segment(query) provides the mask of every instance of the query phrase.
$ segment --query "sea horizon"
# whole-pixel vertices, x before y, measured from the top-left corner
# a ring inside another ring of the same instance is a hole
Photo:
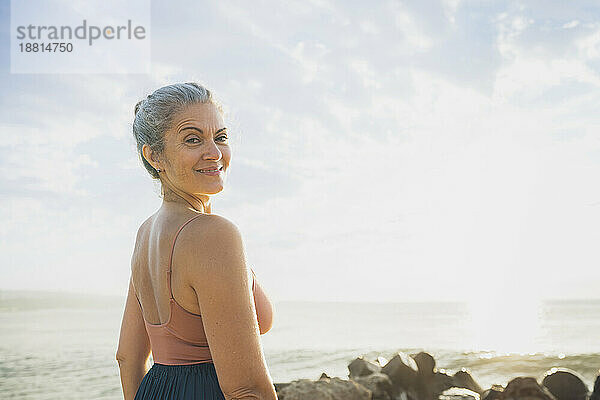
[[[260,337],[271,375],[276,384],[299,379],[318,379],[321,373],[347,379],[347,365],[358,356],[373,360],[379,356],[389,359],[399,351],[409,354],[425,351],[435,356],[437,369],[451,373],[466,367],[482,387],[506,383],[512,378],[525,375],[539,377],[553,366],[571,368],[580,374],[590,388],[600,368],[600,346],[593,333],[600,331],[600,299],[541,300],[539,310],[529,318],[519,315],[483,313],[463,302],[398,302],[388,303],[284,300],[274,302],[274,324],[272,330]],[[115,355],[125,297],[118,296],[30,290],[0,290],[0,322],[4,328],[0,336],[0,391],[26,399],[78,398],[78,393],[67,390],[86,380],[85,387],[93,392],[93,399],[120,399],[120,380]]]

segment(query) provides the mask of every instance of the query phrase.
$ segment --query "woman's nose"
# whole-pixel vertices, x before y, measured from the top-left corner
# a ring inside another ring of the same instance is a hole
[[[206,148],[203,156],[205,159],[218,160],[221,158],[222,154],[217,145],[212,141],[210,141]]]

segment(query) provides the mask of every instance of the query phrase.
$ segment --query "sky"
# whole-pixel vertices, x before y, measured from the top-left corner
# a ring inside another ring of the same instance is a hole
[[[392,1],[368,2],[310,0],[278,2],[190,1],[152,2],[150,35],[152,64],[149,74],[10,74],[10,2],[2,0],[0,12],[0,289],[28,289],[116,295],[126,294],[135,235],[140,224],[161,206],[160,189],[139,162],[131,129],[135,104],[160,86],[194,80],[213,90],[224,107],[234,155],[224,191],[213,198],[213,212],[233,220],[242,232],[248,260],[272,300],[349,301],[479,301],[484,298],[517,299],[598,298],[600,219],[600,7],[596,1],[578,1],[565,6],[562,1]]]

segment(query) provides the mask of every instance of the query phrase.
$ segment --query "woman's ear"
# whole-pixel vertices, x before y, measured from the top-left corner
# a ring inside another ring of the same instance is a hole
[[[160,169],[160,163],[157,159],[157,157],[150,147],[146,144],[145,143],[142,147],[142,155],[151,166],[156,169]]]

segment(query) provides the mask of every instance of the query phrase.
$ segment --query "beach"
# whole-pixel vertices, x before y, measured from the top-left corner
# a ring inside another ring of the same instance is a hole
[[[348,364],[358,356],[374,359],[380,356],[388,359],[399,351],[410,354],[426,351],[436,358],[436,367],[451,375],[465,367],[482,387],[487,388],[494,384],[504,385],[516,376],[540,376],[553,367],[570,368],[580,373],[586,385],[591,388],[600,367],[600,343],[595,339],[600,329],[600,300],[581,300],[577,301],[549,301],[541,304],[536,323],[518,334],[530,348],[526,353],[515,341],[513,352],[508,342],[497,341],[497,348],[474,348],[473,343],[482,343],[487,330],[510,329],[520,331],[507,316],[498,316],[498,326],[479,326],[468,321],[469,306],[462,303],[382,303],[276,302],[273,329],[261,338],[270,373],[275,383],[289,382],[299,379],[317,380],[324,373],[331,377],[348,378]],[[0,295],[0,322],[3,328],[0,334],[0,391],[7,399],[78,399],[83,397],[97,399],[122,399],[118,368],[115,357],[124,298],[105,296],[59,295],[54,293],[3,291]],[[537,327],[532,338],[532,326]]]

